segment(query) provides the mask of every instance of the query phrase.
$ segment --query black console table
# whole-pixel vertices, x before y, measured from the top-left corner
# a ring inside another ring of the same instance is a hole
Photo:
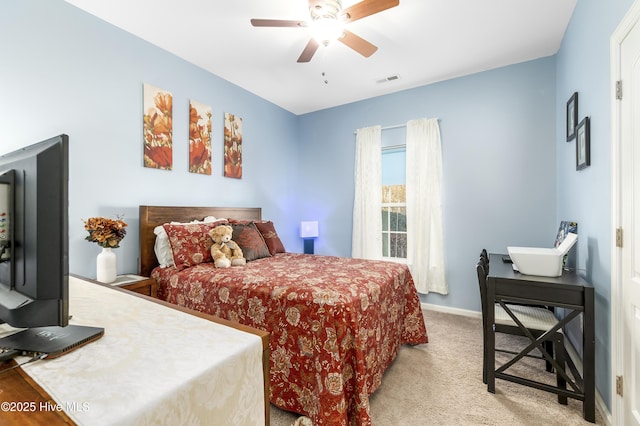
[[[487,386],[488,392],[495,393],[495,378],[503,379],[583,401],[583,415],[586,421],[595,422],[595,351],[594,290],[592,285],[573,272],[563,271],[563,275],[554,278],[526,275],[514,271],[511,264],[502,261],[503,255],[491,254],[487,279],[487,300],[490,307],[493,303],[510,302],[544,305],[565,308],[567,313],[559,322],[555,329],[560,329],[581,313],[583,314],[583,368],[582,377],[576,377],[576,381],[567,380],[569,387],[565,389],[519,377],[505,372],[505,366],[511,365],[513,360],[517,361],[539,344],[535,339],[508,363],[495,369],[495,334],[493,328],[495,317],[493,308],[487,310],[487,349],[488,355]]]

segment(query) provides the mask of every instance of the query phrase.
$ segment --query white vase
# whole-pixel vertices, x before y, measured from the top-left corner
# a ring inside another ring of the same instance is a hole
[[[110,248],[102,248],[102,251],[98,254],[97,259],[97,281],[104,283],[113,283],[116,279],[116,255],[114,251]]]

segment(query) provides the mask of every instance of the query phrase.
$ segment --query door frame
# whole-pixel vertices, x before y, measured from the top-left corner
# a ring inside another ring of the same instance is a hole
[[[636,24],[640,26],[640,0],[636,0],[632,5],[610,38],[611,72],[611,167],[612,174],[611,205],[612,210],[611,221],[611,311],[611,381],[612,425],[624,425],[624,406],[623,399],[616,393],[616,376],[625,375],[624,369],[623,321],[624,317],[622,295],[622,250],[616,246],[616,230],[621,224],[621,197],[622,183],[620,154],[622,149],[621,128],[621,103],[616,97],[616,82],[621,79],[621,45],[627,35]],[[630,377],[629,373],[625,376]]]

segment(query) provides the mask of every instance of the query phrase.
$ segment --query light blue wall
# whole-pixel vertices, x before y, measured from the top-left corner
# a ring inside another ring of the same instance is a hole
[[[128,225],[128,234],[117,251],[119,273],[136,273],[138,261],[138,205],[261,206],[264,217],[273,219],[286,247],[298,245],[297,230],[290,217],[295,208],[295,177],[297,173],[296,116],[240,88],[112,26],[60,0],[2,0],[0,8],[0,154],[63,133],[70,135],[70,195],[69,216],[71,272],[95,278],[95,258],[99,250],[98,246],[83,240],[86,234],[81,219],[99,215],[111,217],[122,213]],[[142,83],[148,83],[173,93],[174,141],[174,171],[164,171],[142,167]],[[213,172],[210,176],[188,173],[188,108],[190,98],[213,107]],[[243,178],[239,180],[222,177],[222,132],[224,111],[243,117]]]
[[[556,132],[555,57],[541,59],[308,114],[300,117],[300,163],[306,166],[300,170],[299,189],[301,215],[320,220],[320,235],[316,243],[316,253],[347,256],[351,254],[352,211],[354,184],[355,129],[372,125],[393,126],[420,117],[439,117],[443,151],[446,272],[450,290],[448,297],[433,293],[423,298],[426,302],[479,311],[480,307],[477,279],[473,268],[482,247],[494,252],[505,252],[507,245],[533,245],[552,246],[557,228],[556,211],[555,136]]]
[[[551,245],[559,220],[576,220],[580,225],[576,264],[596,287],[597,389],[610,407],[610,187],[611,183],[610,144],[609,37],[633,1],[579,0],[558,55],[296,117],[242,89],[58,0],[1,0],[0,17],[0,154],[63,132],[70,135],[70,269],[75,273],[94,277],[97,247],[83,240],[82,217],[125,215],[130,231],[119,250],[119,273],[137,271],[138,204],[249,206],[263,206],[263,216],[274,220],[287,249],[296,252],[303,248],[296,229],[300,220],[320,220],[320,233],[316,253],[350,256],[355,129],[373,125],[397,125],[419,117],[439,117],[444,161],[445,243],[449,296],[431,294],[423,298],[426,302],[479,311],[478,291],[473,266],[481,248],[503,252],[507,245]],[[142,83],[149,83],[174,93],[174,170],[169,172],[142,168]],[[187,173],[187,111],[190,98],[211,105],[214,113],[214,165],[211,177]],[[582,171],[575,172],[575,142],[564,142],[565,102],[574,90],[579,92],[579,117],[591,116],[592,166]],[[244,118],[244,173],[241,181],[222,177],[222,113],[231,112]]]
[[[556,117],[556,148],[558,181],[557,190],[557,219],[578,221],[577,268],[595,288],[596,330],[596,384],[608,407],[611,407],[611,334],[610,274],[611,270],[611,163],[610,146],[611,119],[610,37],[633,2],[632,0],[617,0],[604,2],[597,0],[579,0],[557,56],[557,68],[556,107],[559,112]],[[567,101],[573,92],[578,92],[579,121],[587,115],[591,120],[591,166],[580,171],[575,171],[575,139],[567,144],[564,112]]]

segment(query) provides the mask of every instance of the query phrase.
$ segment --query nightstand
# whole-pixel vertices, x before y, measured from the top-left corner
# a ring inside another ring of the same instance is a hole
[[[155,279],[132,274],[128,274],[126,275],[120,275],[116,277],[116,281],[115,281],[109,285],[117,286],[130,291],[156,298],[157,296],[157,284]]]

